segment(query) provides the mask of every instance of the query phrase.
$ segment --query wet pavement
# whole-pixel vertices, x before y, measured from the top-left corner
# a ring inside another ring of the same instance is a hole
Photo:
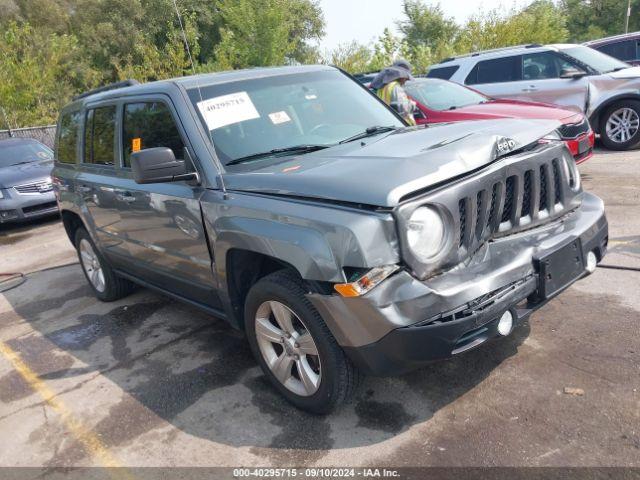
[[[91,294],[61,225],[53,219],[31,225],[0,228],[0,272],[29,272],[24,283],[0,295],[0,466],[239,466],[374,465],[397,466],[443,465],[576,466],[640,466],[640,271],[601,268],[538,311],[513,334],[458,357],[400,377],[366,379],[353,403],[326,417],[310,416],[291,407],[265,382],[242,335],[214,317],[142,288],[120,302],[100,303]],[[610,222],[611,251],[605,262],[606,266],[640,268],[640,153],[602,153],[581,167],[584,185],[605,199]],[[568,386],[583,394],[563,393]]]

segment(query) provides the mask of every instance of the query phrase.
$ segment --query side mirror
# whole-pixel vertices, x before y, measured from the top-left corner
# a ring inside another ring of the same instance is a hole
[[[156,147],[141,150],[131,154],[131,164],[135,182],[139,184],[162,183],[184,180],[190,180],[196,178],[197,173],[188,173],[186,169],[186,164],[184,160],[177,160],[172,150],[166,147]]]
[[[572,69],[563,69],[560,74],[560,78],[565,79],[578,79],[583,77],[587,75],[586,71],[570,68]]]

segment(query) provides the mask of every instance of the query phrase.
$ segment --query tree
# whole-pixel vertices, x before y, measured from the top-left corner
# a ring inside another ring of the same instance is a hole
[[[423,71],[432,59],[441,58],[451,55],[454,51],[454,44],[460,33],[460,29],[453,19],[445,16],[439,4],[433,6],[425,4],[422,0],[404,0],[403,7],[403,12],[406,18],[398,22],[398,27],[403,36],[404,47],[403,54],[413,63],[417,71]]]
[[[538,0],[520,11],[513,9],[506,15],[498,10],[480,13],[470,18],[462,30],[456,42],[456,50],[462,52],[481,50],[528,43],[556,43],[566,41],[568,33],[564,11],[549,0]]]
[[[96,84],[99,75],[84,61],[77,39],[73,36],[38,32],[27,23],[20,25],[13,21],[8,23],[0,41],[0,104],[4,107],[12,127],[28,126],[55,122],[59,110],[77,91]]]
[[[328,63],[341,68],[351,73],[360,73],[369,71],[372,58],[372,51],[367,47],[354,41],[348,43],[339,45],[329,54]]]
[[[218,6],[222,24],[220,31],[220,42],[214,50],[216,64],[219,69],[242,68],[252,66],[261,66],[278,65],[303,60],[308,56],[307,41],[321,38],[323,33],[324,23],[320,10],[316,3],[309,0],[220,0]]]
[[[628,2],[619,0],[561,0],[561,7],[564,11],[567,18],[567,24],[569,31],[569,38],[573,41],[579,42],[624,33],[624,28]],[[640,0],[631,0],[632,13],[629,22],[629,32],[640,30]]]

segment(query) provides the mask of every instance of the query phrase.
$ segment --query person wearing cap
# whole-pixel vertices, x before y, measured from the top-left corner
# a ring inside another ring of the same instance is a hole
[[[415,108],[415,103],[407,95],[403,87],[407,80],[413,80],[411,72],[412,68],[411,64],[407,61],[403,59],[398,59],[392,65],[381,70],[371,83],[371,88],[375,90],[377,94],[385,103],[398,112],[409,125],[417,125],[413,116]]]

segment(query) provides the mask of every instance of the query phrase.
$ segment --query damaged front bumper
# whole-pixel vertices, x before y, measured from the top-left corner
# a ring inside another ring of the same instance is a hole
[[[321,314],[339,343],[356,365],[366,373],[378,375],[397,374],[471,349],[498,335],[497,326],[499,318],[508,310],[512,313],[515,326],[565,288],[586,274],[587,252],[594,252],[599,262],[605,254],[608,238],[608,226],[602,201],[596,196],[585,193],[580,207],[555,221],[537,228],[491,241],[476,253],[469,263],[425,281],[418,280],[406,271],[400,271],[362,297],[346,298],[336,295],[309,294],[309,298]]]

